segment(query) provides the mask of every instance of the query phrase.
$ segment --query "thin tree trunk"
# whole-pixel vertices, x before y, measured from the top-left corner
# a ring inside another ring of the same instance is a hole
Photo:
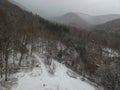
[[[21,54],[21,56],[19,60],[19,64],[17,65],[21,66],[21,63],[23,58],[23,54]]]
[[[5,62],[5,81],[8,81],[8,53],[6,51]]]
[[[2,67],[1,70],[1,79],[3,76],[2,71]]]
[[[15,52],[13,52],[13,64],[15,64]]]

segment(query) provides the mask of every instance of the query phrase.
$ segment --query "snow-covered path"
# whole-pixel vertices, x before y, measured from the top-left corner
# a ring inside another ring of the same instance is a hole
[[[77,79],[71,77],[66,73],[69,69],[63,65],[55,61],[53,61],[53,62],[56,67],[56,69],[54,75],[49,74],[45,65],[43,61],[45,59],[40,58],[39,56],[35,54],[35,58],[39,61],[40,65],[40,67],[37,67],[32,70],[32,72],[26,73],[22,73],[24,72],[17,74],[18,80],[18,85],[15,86],[11,89],[14,90],[95,90],[95,88],[85,82],[81,81],[79,78],[75,78]],[[20,76],[22,75],[22,77],[18,77]]]

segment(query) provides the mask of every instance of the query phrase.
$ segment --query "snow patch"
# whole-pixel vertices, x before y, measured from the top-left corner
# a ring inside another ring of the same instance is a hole
[[[109,48],[103,48],[103,54],[107,57],[119,57],[119,53],[116,51]]]
[[[44,63],[44,60],[37,55],[35,53],[34,55],[36,58],[41,64],[41,66],[39,67],[34,68],[32,72],[27,73],[23,72],[17,74],[18,80],[18,85],[12,88],[12,90],[95,90],[95,88],[87,83],[82,81],[78,78],[72,78],[74,77],[72,76],[77,77],[77,74],[74,73],[69,69],[65,66],[61,64],[56,61],[53,60],[53,64],[54,63],[56,67],[54,68],[56,68],[54,74],[54,76],[51,76],[47,70],[47,69]],[[69,76],[68,74],[69,72]]]

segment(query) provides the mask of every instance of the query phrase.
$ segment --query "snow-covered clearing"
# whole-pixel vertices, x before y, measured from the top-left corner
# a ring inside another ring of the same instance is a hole
[[[54,74],[50,74],[48,71],[48,69],[44,63],[44,59],[39,57],[37,54],[34,54],[35,58],[39,61],[39,67],[35,67],[31,72],[20,72],[16,74],[15,73],[15,77],[19,80],[18,81],[16,86],[15,84],[11,90],[95,90],[95,88],[87,83],[81,80],[80,81],[79,75],[75,74],[75,76],[73,77],[67,74],[68,70],[70,75],[70,71],[72,72],[71,70],[56,61],[53,60],[52,65],[54,64],[56,69],[55,70]],[[76,78],[73,78],[75,77],[76,75]]]

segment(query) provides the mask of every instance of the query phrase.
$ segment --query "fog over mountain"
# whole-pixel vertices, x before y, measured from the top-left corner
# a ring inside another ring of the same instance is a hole
[[[94,26],[97,25],[104,24],[105,23],[116,19],[120,19],[120,14],[110,14],[106,15],[108,14],[104,15],[100,15],[94,16],[82,13],[74,13],[70,12],[72,13],[68,13],[64,15],[52,18],[48,19],[50,20],[58,23],[64,24],[70,26],[72,26],[80,28],[89,29]]]
[[[89,23],[82,17],[76,13],[75,13],[69,12],[71,13],[68,13],[64,15],[57,17],[51,18],[48,20],[55,22],[63,24],[69,26],[81,28],[87,29],[90,25],[89,24],[91,23]]]
[[[97,15],[112,14],[120,14],[120,0],[13,0],[24,6],[31,11],[35,13],[39,13],[38,14],[43,16],[44,17],[49,17],[60,16],[65,14],[69,12],[77,12],[86,13],[92,15]]]

